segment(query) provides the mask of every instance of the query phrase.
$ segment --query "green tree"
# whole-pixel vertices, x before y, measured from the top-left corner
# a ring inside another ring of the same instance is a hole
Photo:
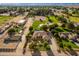
[[[47,25],[43,25],[41,28],[45,31],[49,30],[48,29],[48,26]]]
[[[8,35],[11,35],[9,36],[15,35],[15,31],[16,32],[14,28],[12,28],[8,30]]]

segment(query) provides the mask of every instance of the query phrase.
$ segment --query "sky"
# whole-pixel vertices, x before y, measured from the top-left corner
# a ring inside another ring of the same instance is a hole
[[[79,0],[0,0],[0,5],[25,5],[23,4],[11,4],[13,3],[34,3],[29,5],[34,5],[33,6],[38,4],[39,6],[38,2],[39,3],[50,3],[49,5],[51,5],[51,3],[74,3],[79,3]],[[9,4],[1,4],[3,3],[11,3]],[[43,5],[43,4],[39,4],[42,5]],[[59,4],[62,5],[64,4]],[[70,4],[73,5],[75,4]],[[36,2],[37,4],[35,4]],[[26,4],[28,5],[30,4]],[[46,4],[44,4],[44,5],[45,5]]]
[[[0,0],[0,3],[73,3],[71,2],[75,3],[79,3],[79,0]]]
[[[79,3],[0,3],[0,5],[5,6],[77,6],[75,5],[79,6]]]

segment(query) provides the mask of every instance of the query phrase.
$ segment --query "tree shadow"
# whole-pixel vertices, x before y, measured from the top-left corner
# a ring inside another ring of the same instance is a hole
[[[54,56],[54,55],[51,49],[47,51],[47,55],[50,56]]]
[[[71,48],[72,49],[67,49],[68,52],[73,56],[78,56],[78,54]]]
[[[41,54],[39,50],[35,51],[33,51],[32,56],[41,56]]]

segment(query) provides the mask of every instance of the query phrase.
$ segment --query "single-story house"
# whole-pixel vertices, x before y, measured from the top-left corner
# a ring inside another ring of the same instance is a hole
[[[39,20],[42,21],[46,20],[46,17],[42,16],[35,16],[35,20]]]
[[[43,31],[35,31],[33,34],[32,39],[36,39],[40,38],[45,40],[49,40],[50,38],[50,37],[47,32]]]
[[[18,24],[23,24],[27,21],[23,19],[19,21],[18,20]]]
[[[74,37],[75,35],[76,37],[76,34],[71,32],[61,32],[57,34],[60,36],[58,37],[62,38],[66,38],[70,39]]]
[[[74,23],[75,28],[76,27],[79,26],[79,23]]]

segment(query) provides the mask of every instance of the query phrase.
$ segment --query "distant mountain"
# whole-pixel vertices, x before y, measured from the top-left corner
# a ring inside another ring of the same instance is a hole
[[[79,6],[79,3],[0,3],[0,6]]]

